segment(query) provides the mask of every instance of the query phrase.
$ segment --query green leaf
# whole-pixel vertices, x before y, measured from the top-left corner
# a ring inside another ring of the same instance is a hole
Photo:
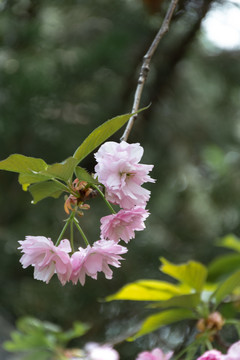
[[[22,186],[24,190],[27,190],[27,187],[31,184],[35,183],[49,180],[49,177],[42,175],[38,173],[39,174],[34,174],[20,173],[18,179],[19,182]]]
[[[49,197],[58,198],[61,194],[62,192],[66,190],[65,186],[59,182],[49,181],[45,182],[41,182],[30,186],[29,190],[33,198],[33,203],[35,204],[39,201],[47,197]]]
[[[89,154],[106,140],[117,131],[135,114],[148,108],[146,107],[141,109],[137,112],[132,114],[131,113],[118,116],[111,119],[105,122],[94,130],[83,142],[77,149],[74,154],[73,157],[78,160],[79,163],[82,160]]]
[[[61,331],[61,327],[55,324],[46,321],[42,321],[36,318],[29,316],[26,316],[19,318],[16,324],[17,328],[22,332],[27,333],[31,333],[34,331],[38,331],[38,330],[47,332],[52,333],[57,333]]]
[[[208,269],[208,281],[214,281],[220,277],[227,274],[231,273],[239,269],[240,265],[240,254],[232,253],[230,254],[224,255],[219,257],[215,259],[209,264]]]
[[[226,247],[236,251],[240,253],[240,239],[234,235],[233,234],[229,234],[221,239],[217,244],[219,246]]]
[[[21,173],[31,174],[45,170],[48,166],[45,162],[44,160],[37,158],[29,157],[19,154],[12,154],[14,155],[10,155],[7,159],[0,161],[0,170],[4,170]]]
[[[215,300],[215,304],[217,307],[220,303],[226,296],[231,295],[235,288],[238,288],[236,287],[240,286],[240,270],[239,270],[230,276],[223,282],[218,286],[215,292],[211,295],[211,299],[213,299]]]
[[[173,264],[169,262],[165,259],[164,258],[160,258],[160,259],[163,264],[160,268],[161,271],[167,274],[180,281],[184,284],[186,284],[197,291],[201,291],[202,290],[206,280],[207,274],[207,269],[205,266],[198,262],[192,261],[190,261],[186,263],[178,265]]]
[[[56,163],[52,165],[47,165],[46,169],[37,173],[21,173],[20,172],[18,181],[22,186],[24,191],[28,190],[29,185],[40,182],[47,181],[51,179],[59,179],[64,181],[67,182],[71,179],[75,168],[78,162],[77,160],[72,157],[70,157],[61,163]]]
[[[19,351],[27,351],[32,350],[36,351],[38,347],[42,349],[45,348],[50,348],[52,344],[49,343],[49,338],[45,335],[48,333],[55,333],[60,331],[61,329],[53,324],[47,322],[43,322],[39,320],[32,317],[23,317],[17,321],[16,325],[19,331],[13,331],[11,334],[12,341],[7,341],[4,343],[4,347],[6,350],[14,352]]]
[[[58,337],[62,344],[68,342],[73,339],[76,338],[80,337],[86,333],[89,329],[90,328],[89,325],[79,322],[74,322],[73,327],[73,328],[63,333],[59,334],[59,336]]]
[[[61,163],[56,163],[52,165],[47,165],[44,160],[25,156],[18,154],[13,154],[6,159],[0,162],[0,170],[6,170],[20,173],[19,174],[19,182],[22,186],[23,190],[27,190],[28,186],[32,184],[49,180],[55,178],[68,182],[71,178],[74,172],[74,170],[78,162],[78,160],[72,157],[70,157]]]
[[[68,331],[64,332],[62,330],[59,326],[49,322],[44,321],[31,317],[23,317],[18,320],[16,325],[19,331],[12,331],[11,336],[12,340],[4,342],[4,348],[9,351],[16,352],[23,352],[27,354],[25,359],[36,359],[31,356],[35,356],[40,359],[44,359],[45,357],[41,358],[40,354],[48,355],[47,359],[52,359],[52,355],[55,350],[61,346],[65,346],[66,342],[74,338],[81,336],[89,329],[88,325],[78,322],[73,323],[73,328]]]
[[[200,293],[195,293],[193,294],[188,294],[184,295],[176,296],[173,297],[168,300],[163,301],[155,303],[150,305],[149,308],[159,308],[180,307],[185,308],[192,309],[196,308],[199,303],[201,299],[200,297]]]
[[[142,325],[140,330],[132,337],[127,339],[127,340],[132,341],[144,335],[154,331],[159,328],[163,326],[171,324],[182,320],[191,319],[195,319],[196,317],[193,312],[187,309],[173,309],[169,310],[166,310],[156,314],[150,316],[146,318]]]
[[[49,177],[50,178],[55,178],[63,180],[66,182],[70,179],[71,179],[75,168],[78,162],[79,161],[72,157],[70,157],[64,161],[60,163],[56,163],[52,165],[49,165],[47,169],[46,170],[41,172],[41,174],[42,174]]]
[[[49,348],[48,347],[48,341],[44,333],[37,331],[32,332],[34,333],[29,334],[25,334],[17,331],[13,331],[11,334],[12,341],[6,341],[4,344],[4,348],[8,351],[14,352],[19,351],[25,351],[35,349],[41,347]]]
[[[180,295],[182,292],[181,288],[177,285],[161,281],[153,280],[141,280],[136,282],[128,284],[121,289],[116,293],[107,297],[106,299],[107,301],[118,300],[126,300],[147,301],[154,301],[167,300],[176,295]]]
[[[75,173],[77,177],[80,181],[85,181],[90,184],[99,184],[99,182],[91,176],[92,175],[88,173],[85,169],[78,166],[75,169]]]

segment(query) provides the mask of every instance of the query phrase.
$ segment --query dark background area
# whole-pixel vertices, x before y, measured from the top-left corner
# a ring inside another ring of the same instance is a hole
[[[146,222],[146,231],[137,234],[128,246],[129,250],[120,269],[114,269],[113,281],[106,280],[100,273],[98,282],[88,278],[85,286],[68,284],[64,287],[54,278],[48,285],[33,279],[33,268],[23,270],[19,262],[18,240],[23,240],[28,235],[51,237],[55,241],[61,230],[65,216],[63,208],[64,199],[46,199],[32,206],[30,194],[22,191],[15,174],[0,172],[0,260],[1,268],[0,317],[7,325],[2,327],[3,338],[8,336],[8,329],[19,316],[31,315],[62,325],[65,330],[76,320],[92,323],[92,329],[82,341],[110,341],[132,329],[142,316],[142,304],[118,302],[105,304],[98,300],[112,293],[128,282],[145,278],[161,279],[159,257],[163,256],[174,262],[186,261],[191,258],[207,263],[222,250],[215,247],[215,239],[229,233],[240,235],[239,221],[240,211],[240,101],[240,50],[222,50],[209,43],[201,30],[201,23],[213,5],[221,7],[223,3],[209,0],[181,0],[168,33],[161,42],[152,62],[149,76],[142,98],[142,107],[152,103],[149,109],[140,115],[129,138],[129,142],[140,142],[145,151],[142,163],[154,164],[152,175],[158,182],[145,186],[153,192],[148,207],[152,214]],[[159,27],[168,6],[168,1],[156,0],[89,0],[47,1],[27,0],[0,2],[0,159],[15,153],[42,158],[49,164],[61,161],[70,156],[89,133],[107,119],[130,111],[142,58]],[[93,242],[99,238],[99,218],[107,211],[99,198],[91,202],[91,210],[82,220],[83,228]],[[125,343],[118,346],[122,360],[133,359],[139,351],[162,344],[159,334],[142,338],[131,344]],[[81,164],[92,172],[95,165],[92,153]],[[119,142],[123,129],[110,139]]]

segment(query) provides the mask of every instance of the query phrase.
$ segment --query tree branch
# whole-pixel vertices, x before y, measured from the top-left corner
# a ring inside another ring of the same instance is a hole
[[[149,72],[151,59],[156,50],[158,46],[160,41],[169,29],[169,25],[174,11],[179,0],[171,0],[170,4],[165,17],[161,26],[158,32],[143,59],[143,61],[139,76],[137,87],[135,93],[133,105],[132,109],[132,113],[138,111],[140,103],[142,93],[143,89],[145,83]],[[137,117],[137,114],[130,118],[128,122],[125,130],[120,140],[123,141],[127,141],[129,135],[135,121]]]

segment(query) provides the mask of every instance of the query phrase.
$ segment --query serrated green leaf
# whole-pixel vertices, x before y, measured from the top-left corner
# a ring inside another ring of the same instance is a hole
[[[123,126],[130,118],[132,116],[137,113],[146,109],[148,108],[146,107],[142,109],[141,109],[137,112],[133,114],[126,114],[115,117],[109,120],[108,120],[98,127],[84,140],[82,144],[78,147],[73,156],[76,160],[77,159],[79,163],[82,160],[106,140]]]
[[[229,248],[236,251],[240,253],[240,239],[234,235],[233,234],[229,234],[221,239],[221,240],[217,242],[217,245],[220,246],[224,247]]]
[[[195,293],[193,294],[188,294],[184,295],[176,296],[173,297],[168,300],[163,301],[155,303],[150,305],[149,308],[164,308],[175,307],[179,308],[179,307],[183,308],[194,309],[199,304],[200,300],[200,293]]]
[[[238,288],[236,287],[240,286],[240,270],[239,270],[230,276],[218,286],[214,293],[211,295],[211,299],[215,300],[215,304],[217,307],[220,303],[226,296],[231,295],[235,288]]]
[[[230,254],[224,255],[219,257],[215,259],[209,264],[208,269],[208,281],[215,281],[219,278],[235,271],[240,268],[240,254],[232,253]]]
[[[36,184],[30,185],[29,190],[33,198],[33,203],[35,204],[39,201],[47,197],[49,197],[58,198],[65,189],[64,185],[60,183],[57,183],[53,181],[49,181],[45,182],[41,182]]]
[[[39,172],[44,170],[46,169],[48,165],[46,164],[44,160],[37,158],[29,157],[19,154],[12,154],[14,155],[10,155],[7,159],[0,161],[0,170],[4,170],[21,173],[32,174],[35,172]]]
[[[191,311],[187,309],[173,309],[169,310],[166,310],[156,314],[150,316],[146,318],[142,325],[140,330],[132,337],[126,340],[132,341],[144,335],[154,331],[158,329],[163,326],[171,324],[182,320],[191,319],[195,319],[196,315]]]
[[[78,166],[75,169],[75,173],[77,177],[80,181],[85,181],[90,184],[99,184],[99,182],[91,176],[92,175],[88,173],[85,169]]]
[[[203,288],[207,275],[207,268],[202,264],[198,262],[192,261],[190,261],[186,263],[178,265],[173,264],[169,262],[165,259],[164,258],[160,258],[160,259],[163,264],[160,268],[161,271],[167,274],[180,281],[184,284],[186,284],[197,291],[201,291]]]
[[[176,285],[162,281],[152,280],[141,280],[136,282],[129,284],[125,286],[116,293],[107,297],[105,301],[120,300],[125,300],[148,301],[154,301],[167,300],[176,295],[180,295],[182,292],[181,288],[177,285]]]
[[[74,172],[74,170],[78,162],[79,161],[72,157],[70,157],[64,161],[60,163],[56,163],[52,165],[49,165],[47,169],[46,170],[41,172],[41,174],[49,177],[50,178],[56,178],[62,180],[64,180],[66,182],[70,179],[71,179]]]

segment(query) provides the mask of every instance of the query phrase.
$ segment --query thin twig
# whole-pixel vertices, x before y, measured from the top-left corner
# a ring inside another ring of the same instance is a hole
[[[134,98],[132,113],[137,112],[139,108],[141,97],[144,85],[146,81],[149,71],[150,62],[152,57],[156,50],[160,41],[165,34],[169,29],[169,25],[174,11],[179,0],[171,0],[168,10],[161,26],[159,30],[147,52],[143,58],[143,61],[139,76],[138,82]],[[123,141],[127,141],[129,135],[133,125],[137,117],[137,114],[134,114],[129,120],[123,135],[120,140]]]

